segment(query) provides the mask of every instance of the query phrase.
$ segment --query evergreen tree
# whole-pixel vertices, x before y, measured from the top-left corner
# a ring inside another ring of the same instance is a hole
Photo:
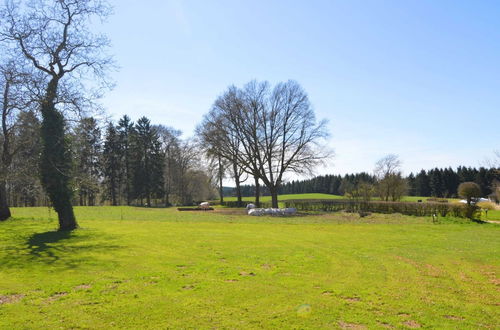
[[[120,156],[121,159],[120,162],[123,169],[123,173],[122,180],[123,189],[119,189],[125,192],[125,200],[127,205],[131,205],[132,195],[132,190],[131,155],[131,144],[130,140],[134,132],[134,124],[128,116],[125,115],[119,120],[117,129],[119,136],[119,140],[120,146],[119,150],[121,151]]]
[[[147,206],[151,206],[151,202],[152,198],[160,198],[163,190],[163,161],[164,157],[161,151],[161,144],[158,133],[151,125],[150,120],[145,117],[141,117],[136,123],[134,132],[131,136],[132,175],[133,175],[132,184],[133,197],[140,200],[142,205],[145,198]]]
[[[103,160],[102,160],[104,192],[104,200],[111,201],[111,205],[117,205],[120,200],[120,182],[122,178],[121,159],[121,146],[118,133],[114,125],[110,122],[107,127],[106,136],[103,148]]]
[[[101,172],[101,131],[95,118],[90,117],[88,118],[83,118],[75,129],[73,145],[73,150],[76,160],[75,178],[79,199],[79,204],[92,206],[96,205],[97,196],[99,192]]]

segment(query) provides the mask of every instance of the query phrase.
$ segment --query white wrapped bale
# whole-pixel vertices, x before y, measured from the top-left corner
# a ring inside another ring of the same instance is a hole
[[[203,202],[199,204],[199,208],[202,209],[208,209],[210,208],[210,204],[207,202]]]
[[[256,208],[255,204],[251,203],[249,203],[248,205],[247,203],[246,209],[248,210]]]
[[[247,213],[248,215],[257,216],[267,215],[276,216],[280,216],[295,215],[298,211],[294,208],[284,208],[286,209],[270,208],[263,209],[261,208],[250,208],[252,209],[248,209]]]
[[[260,216],[264,214],[263,209],[260,209],[255,208],[248,210],[248,215],[255,216]]]

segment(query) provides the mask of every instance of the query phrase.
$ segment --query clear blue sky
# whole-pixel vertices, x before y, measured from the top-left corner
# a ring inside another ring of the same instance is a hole
[[[425,168],[465,165],[479,166],[500,147],[500,1],[349,1],[220,1],[112,0],[115,13],[104,27],[113,44],[112,51],[121,69],[113,76],[118,86],[104,98],[104,104],[114,119],[126,113],[134,119],[146,114],[154,123],[172,126],[183,131],[185,137],[192,135],[193,129],[218,95],[230,84],[242,85],[252,79],[267,80],[273,83],[290,79],[296,80],[305,88],[319,118],[328,118],[331,132],[329,144],[337,153],[328,168],[318,169],[318,173],[337,173],[372,171],[376,160],[389,153],[399,154],[405,174]]]

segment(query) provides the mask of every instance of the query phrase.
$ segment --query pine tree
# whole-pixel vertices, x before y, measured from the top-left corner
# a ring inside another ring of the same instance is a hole
[[[114,125],[110,122],[107,127],[106,134],[106,138],[104,143],[103,152],[102,168],[103,168],[104,199],[110,201],[112,205],[118,205],[118,201],[120,201],[120,182],[122,177],[121,160],[121,146],[118,133]]]
[[[125,115],[119,120],[117,130],[119,135],[120,151],[120,162],[123,169],[123,175],[121,181],[123,185],[123,189],[119,189],[125,191],[125,196],[126,204],[129,205],[131,204],[132,196],[132,183],[131,160],[131,144],[130,140],[134,132],[134,124],[128,116]]]

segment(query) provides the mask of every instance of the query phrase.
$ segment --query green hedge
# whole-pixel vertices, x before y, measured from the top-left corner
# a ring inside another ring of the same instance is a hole
[[[221,205],[232,208],[244,208],[249,204],[254,204],[253,202],[243,201],[240,203],[236,201],[226,201],[222,203],[221,204]],[[271,205],[273,204],[266,202],[260,202],[260,207],[263,208],[271,208]]]
[[[390,214],[391,213],[399,213],[407,215],[420,216],[429,216],[436,215],[444,217],[445,216],[466,217],[466,209],[464,205],[438,202],[416,203],[418,202],[396,202],[374,201],[368,201],[370,202],[351,200],[290,200],[284,202],[285,207],[291,207],[295,208],[299,211],[312,211],[335,212],[339,211],[358,212],[369,212]]]

